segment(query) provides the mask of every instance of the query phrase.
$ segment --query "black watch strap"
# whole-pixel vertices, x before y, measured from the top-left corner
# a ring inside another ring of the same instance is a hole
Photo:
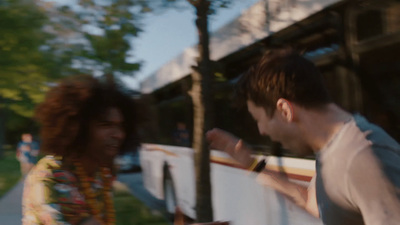
[[[261,160],[261,161],[257,163],[257,164],[253,170],[253,172],[260,172],[265,168],[266,164],[266,160],[264,159]]]

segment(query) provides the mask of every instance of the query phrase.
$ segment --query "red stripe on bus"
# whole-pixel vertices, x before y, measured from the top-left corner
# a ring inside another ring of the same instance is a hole
[[[288,173],[287,174],[290,179],[294,179],[303,181],[310,182],[312,178],[313,177],[303,175]]]
[[[308,176],[291,173],[287,173],[285,174],[289,177],[287,178],[303,181],[310,182],[312,178],[311,176]],[[227,162],[223,162],[214,160],[210,160],[211,163],[214,163],[226,166],[244,170],[248,170],[245,168],[237,164]],[[156,147],[154,148],[146,148],[147,151],[160,151],[168,153],[171,155],[177,156],[176,154],[169,151],[165,150],[161,148]]]
[[[147,147],[146,146],[145,151],[157,151],[164,152],[165,154],[177,157],[178,156],[177,154],[167,150],[161,148],[155,147],[151,148]]]

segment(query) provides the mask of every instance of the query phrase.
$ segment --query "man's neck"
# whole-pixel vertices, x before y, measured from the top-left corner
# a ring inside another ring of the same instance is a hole
[[[310,146],[315,153],[319,152],[323,148],[329,143],[340,130],[343,126],[343,125],[351,120],[352,116],[351,114],[345,111],[333,103],[328,105],[322,109],[316,110],[310,110],[302,115],[303,125],[303,130],[305,133],[305,137]]]

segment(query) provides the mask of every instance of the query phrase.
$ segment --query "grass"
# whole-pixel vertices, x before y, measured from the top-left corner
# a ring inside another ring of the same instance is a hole
[[[0,158],[0,198],[11,188],[16,184],[21,177],[19,162],[17,160],[15,154],[15,150],[10,147],[4,149],[3,153],[3,157]]]
[[[137,199],[133,197],[127,188],[123,186],[116,185],[120,187],[114,187],[114,198],[116,214],[117,225],[129,225],[133,224],[138,225],[170,225],[165,219],[165,218],[160,215],[155,215],[142,203]]]

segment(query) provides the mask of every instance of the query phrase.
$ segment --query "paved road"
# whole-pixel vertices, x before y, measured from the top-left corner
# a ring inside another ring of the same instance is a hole
[[[21,225],[22,213],[21,205],[22,201],[23,182],[22,178],[16,185],[16,186],[0,199],[0,224],[9,225]]]

